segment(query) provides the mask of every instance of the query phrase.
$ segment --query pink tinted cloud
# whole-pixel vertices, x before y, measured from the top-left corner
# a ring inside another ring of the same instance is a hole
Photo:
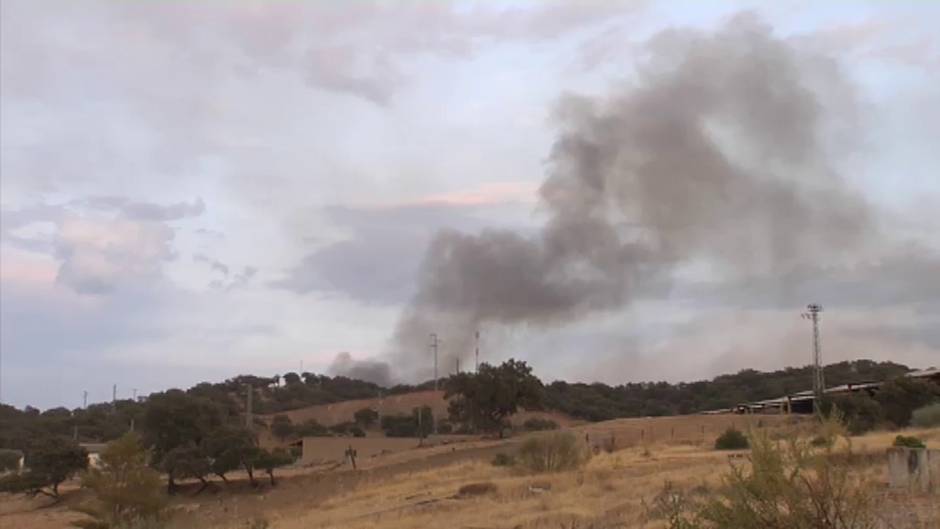
[[[415,200],[410,204],[425,205],[470,206],[482,206],[516,202],[536,202],[539,184],[534,182],[516,181],[487,183],[474,188],[424,196]]]

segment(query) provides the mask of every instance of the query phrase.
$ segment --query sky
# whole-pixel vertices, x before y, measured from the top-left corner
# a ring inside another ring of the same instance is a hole
[[[245,374],[270,375],[299,370],[361,376],[387,384],[433,377],[427,335],[440,335],[441,374],[472,365],[477,331],[482,361],[524,358],[544,380],[595,381],[695,380],[747,368],[772,369],[809,363],[812,328],[799,316],[809,302],[822,303],[822,342],[825,361],[868,358],[924,367],[940,365],[940,88],[940,2],[478,2],[128,2],[4,0],[0,16],[0,400],[17,406],[78,407],[86,390],[90,402],[127,397]]]

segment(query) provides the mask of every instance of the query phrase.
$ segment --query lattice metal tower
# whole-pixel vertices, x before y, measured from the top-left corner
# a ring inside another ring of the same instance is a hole
[[[821,353],[819,325],[820,316],[819,315],[823,310],[822,306],[818,304],[811,304],[807,306],[808,313],[801,314],[803,318],[811,320],[813,325],[813,358],[814,368],[813,391],[817,400],[821,399],[825,390],[825,384]]]

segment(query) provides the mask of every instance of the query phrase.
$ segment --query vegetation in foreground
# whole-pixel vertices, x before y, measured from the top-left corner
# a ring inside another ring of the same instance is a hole
[[[873,529],[878,526],[872,484],[854,468],[851,439],[835,414],[821,420],[816,437],[824,442],[815,442],[805,437],[794,436],[784,441],[774,441],[765,432],[755,431],[748,438],[751,449],[749,464],[733,464],[723,478],[722,483],[707,495],[686,496],[669,486],[656,498],[658,513],[667,519],[670,529],[764,529],[771,527],[794,529]]]

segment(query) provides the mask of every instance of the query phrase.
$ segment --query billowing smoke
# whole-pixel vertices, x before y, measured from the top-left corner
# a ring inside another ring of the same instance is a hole
[[[389,365],[383,361],[373,360],[355,360],[349,352],[341,352],[335,357],[327,371],[332,375],[338,375],[345,376],[349,378],[371,382],[383,387],[391,386],[392,380]]]
[[[724,275],[779,274],[803,263],[836,258],[871,234],[874,225],[867,203],[844,184],[826,155],[833,122],[823,112],[832,100],[844,106],[853,97],[833,63],[797,50],[751,16],[738,16],[712,35],[689,30],[666,30],[650,40],[634,82],[606,98],[565,97],[555,115],[560,132],[551,151],[548,175],[539,192],[547,223],[534,238],[499,229],[472,235],[450,231],[440,232],[429,247],[421,269],[417,293],[400,320],[395,337],[401,365],[426,375],[428,333],[437,332],[447,340],[446,354],[471,354],[474,331],[488,324],[554,325],[573,320],[592,312],[624,306],[637,297],[669,286],[673,273],[699,264]],[[452,366],[452,356],[441,361]]]

